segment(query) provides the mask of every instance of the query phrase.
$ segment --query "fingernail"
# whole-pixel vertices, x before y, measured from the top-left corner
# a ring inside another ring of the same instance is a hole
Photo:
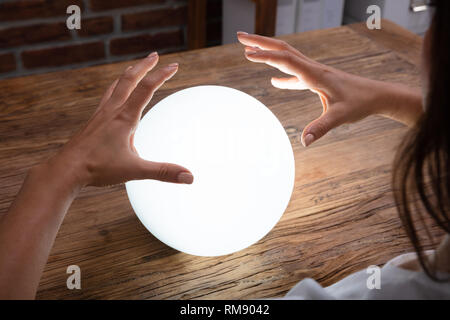
[[[130,70],[132,67],[133,66],[129,66],[124,70],[126,71]]]
[[[192,184],[194,179],[192,174],[187,172],[182,172],[178,174],[177,178],[177,182],[185,184]]]
[[[236,33],[239,35],[248,35],[248,33],[247,32],[239,31]]]
[[[151,58],[158,56],[156,55],[158,55],[157,52],[153,52],[146,57]]]
[[[302,144],[305,146],[303,147],[307,147],[312,143],[313,143],[315,138],[313,134],[310,133],[305,136],[304,141],[302,138]]]
[[[171,63],[173,64],[169,64],[167,67],[167,68],[172,69],[177,68],[179,66],[178,63]]]

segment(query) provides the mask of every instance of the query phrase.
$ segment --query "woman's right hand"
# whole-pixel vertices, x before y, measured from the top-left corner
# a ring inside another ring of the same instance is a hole
[[[319,95],[323,108],[322,115],[308,124],[304,129],[302,135],[302,142],[304,146],[308,146],[323,136],[329,131],[345,123],[355,122],[373,114],[382,114],[408,124],[417,120],[418,116],[421,111],[421,97],[419,93],[403,86],[372,80],[349,74],[317,62],[307,57],[283,41],[262,36],[238,32],[238,40],[245,45],[245,54],[247,59],[253,62],[268,64],[291,76],[284,78],[271,78],[272,85],[281,89],[303,90],[307,89]],[[406,113],[400,112],[404,105],[410,105]],[[418,104],[419,108],[413,108],[409,103]]]

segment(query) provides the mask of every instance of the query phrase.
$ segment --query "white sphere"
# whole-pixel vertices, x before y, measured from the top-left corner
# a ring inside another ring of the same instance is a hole
[[[147,229],[158,239],[169,246],[185,253],[201,256],[218,256],[232,253],[250,246],[266,235],[280,219],[288,204],[293,189],[295,174],[295,165],[292,147],[283,127],[273,113],[259,101],[247,94],[231,88],[219,86],[198,86],[179,91],[165,98],[148,111],[141,121],[135,134],[134,143],[139,155],[146,160],[175,163],[184,166],[194,174],[194,181],[192,185],[174,184],[151,180],[131,181],[126,183],[127,193],[135,213]]]

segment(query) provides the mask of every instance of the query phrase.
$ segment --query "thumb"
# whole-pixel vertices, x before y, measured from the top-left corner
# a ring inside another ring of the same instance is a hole
[[[158,162],[148,161],[141,159],[140,158],[138,167],[140,168],[139,172],[138,179],[149,179],[158,180],[166,182],[178,183],[183,184],[192,184],[194,179],[192,173],[187,169],[181,166],[175,164]]]
[[[338,126],[339,124],[336,118],[328,112],[327,112],[315,120],[310,123],[303,131],[301,139],[302,144],[307,147],[319,139],[332,129]]]

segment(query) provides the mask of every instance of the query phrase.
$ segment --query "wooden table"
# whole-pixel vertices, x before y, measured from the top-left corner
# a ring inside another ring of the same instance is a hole
[[[123,185],[106,188],[86,188],[72,205],[59,232],[41,281],[37,297],[43,299],[99,298],[104,299],[139,299],[258,298],[283,296],[296,282],[310,276],[325,286],[372,264],[382,264],[394,256],[412,250],[397,215],[391,191],[391,163],[398,145],[407,129],[402,125],[382,117],[372,116],[356,124],[346,125],[334,130],[307,150],[301,146],[300,135],[304,126],[321,113],[321,105],[317,96],[309,92],[277,90],[271,86],[269,78],[279,73],[264,65],[251,63],[244,58],[241,45],[229,45],[161,56],[161,64],[180,62],[179,73],[155,95],[152,104],[181,89],[195,85],[214,84],[232,87],[252,95],[272,109],[290,134],[296,159],[295,189],[289,205],[281,220],[271,232],[255,245],[236,253],[221,257],[207,258],[191,256],[172,249],[157,240],[144,228],[132,210]],[[105,89],[131,62],[114,64],[0,81],[0,215],[5,213],[18,190],[28,169],[59,149],[79,127],[89,119]],[[369,31],[361,24],[282,37],[308,56],[346,71],[369,77],[419,86],[418,64],[421,42],[420,38],[387,21],[383,21],[381,31]],[[80,266],[82,274],[82,290],[66,289],[66,268],[73,264]]]

